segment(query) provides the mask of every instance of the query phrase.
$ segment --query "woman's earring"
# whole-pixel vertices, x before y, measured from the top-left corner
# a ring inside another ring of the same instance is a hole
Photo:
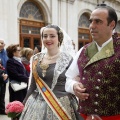
[[[60,42],[58,42],[58,47],[60,47]]]

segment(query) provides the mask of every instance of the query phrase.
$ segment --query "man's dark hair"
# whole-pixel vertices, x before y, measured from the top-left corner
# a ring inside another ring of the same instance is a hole
[[[107,20],[108,22],[108,26],[114,19],[115,23],[115,27],[113,28],[115,28],[118,20],[117,15],[114,9],[111,7],[103,3],[102,4],[98,4],[96,8],[95,9],[101,8],[102,10],[102,8],[108,10],[108,16]]]

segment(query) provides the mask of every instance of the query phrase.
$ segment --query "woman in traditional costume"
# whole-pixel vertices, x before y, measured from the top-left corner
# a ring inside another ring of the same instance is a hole
[[[75,116],[74,111],[70,104],[69,95],[70,94],[65,91],[65,86],[66,78],[65,73],[69,66],[72,61],[72,57],[74,49],[73,50],[72,42],[68,35],[66,34],[64,30],[55,25],[48,25],[42,29],[42,34],[41,32],[42,37],[42,41],[43,45],[46,49],[47,50],[42,50],[43,52],[37,54],[32,57],[31,64],[32,71],[31,80],[31,84],[26,97],[24,101],[25,106],[24,110],[21,115],[20,120],[76,120]]]

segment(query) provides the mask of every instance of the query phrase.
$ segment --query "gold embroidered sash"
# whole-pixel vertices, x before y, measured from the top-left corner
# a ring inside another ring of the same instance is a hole
[[[41,94],[46,102],[53,111],[58,118],[60,120],[71,120],[71,118],[67,113],[67,112],[62,105],[58,100],[57,98],[48,86],[39,76],[37,72],[36,67],[38,61],[36,60],[34,60],[33,63],[32,67],[33,71],[33,75],[36,82],[40,89]]]

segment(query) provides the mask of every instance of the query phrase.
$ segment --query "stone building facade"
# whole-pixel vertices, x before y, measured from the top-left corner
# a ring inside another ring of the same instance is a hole
[[[120,4],[120,0],[69,0],[0,0],[0,38],[4,38],[6,42],[6,46],[13,43],[19,43],[21,47],[29,47],[34,48],[35,45],[40,44],[41,44],[40,37],[40,28],[48,24],[55,24],[63,28],[69,35],[74,42],[76,51],[82,46],[87,43],[91,42],[91,38],[88,27],[89,27],[89,18],[91,13],[94,9],[96,5],[103,2],[104,1],[106,5],[107,4],[113,7],[116,11],[118,16],[118,21],[119,19],[116,29],[116,31],[120,32],[120,12],[119,8]]]

